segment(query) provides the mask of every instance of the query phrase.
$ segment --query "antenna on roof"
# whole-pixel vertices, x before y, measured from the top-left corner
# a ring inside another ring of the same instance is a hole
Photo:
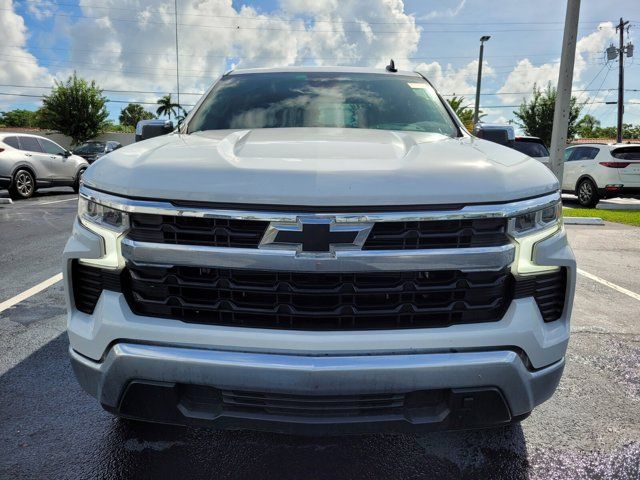
[[[390,72],[396,72],[398,71],[395,66],[395,63],[393,59],[391,59],[389,65],[386,66],[386,70]]]

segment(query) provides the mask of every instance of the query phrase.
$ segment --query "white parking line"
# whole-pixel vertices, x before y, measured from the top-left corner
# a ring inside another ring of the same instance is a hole
[[[34,205],[43,205],[52,204],[70,201],[77,200],[77,197],[72,197],[74,198],[70,198],[61,200],[42,202],[37,203]]]
[[[0,313],[23,301],[57,283],[62,280],[62,272],[48,279],[11,298],[1,303],[0,304]]]
[[[640,301],[640,294],[636,293],[625,288],[608,281],[595,275],[580,269],[576,269],[578,273],[592,280],[602,284],[615,290],[639,301]]]

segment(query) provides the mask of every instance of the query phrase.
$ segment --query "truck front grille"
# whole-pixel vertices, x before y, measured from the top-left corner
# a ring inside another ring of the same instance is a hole
[[[507,235],[507,218],[480,218],[478,219],[400,222],[379,222],[375,224],[363,247],[364,250],[401,250],[447,248],[485,247],[505,245],[509,243]],[[136,213],[131,215],[131,228],[128,234],[129,238],[136,241],[156,243],[221,247],[257,248],[269,224],[265,221],[191,217]]]
[[[221,247],[257,248],[269,222],[262,221],[174,216],[136,213],[130,216],[131,228],[128,234],[129,239],[144,242]]]
[[[483,247],[504,245],[509,243],[507,235],[507,218],[482,218],[478,219],[431,221],[397,222],[380,222],[375,224],[364,245],[363,250],[405,250],[418,249]]]
[[[187,267],[140,266],[129,263],[124,276],[127,286],[123,290],[135,314],[168,318],[195,323],[276,329],[327,330],[388,329],[435,327],[500,320],[512,300],[513,278],[509,271],[464,273],[459,271],[411,272],[324,273],[303,273]]]

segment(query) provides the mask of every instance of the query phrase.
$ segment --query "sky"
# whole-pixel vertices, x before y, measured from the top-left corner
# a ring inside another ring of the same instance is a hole
[[[484,121],[503,122],[514,119],[513,112],[524,99],[528,99],[534,85],[557,84],[566,2],[556,0],[177,0],[178,55],[181,102],[188,109],[219,75],[233,68],[303,65],[353,65],[383,68],[392,57],[399,69],[420,71],[446,96],[461,95],[473,106],[480,36],[492,35],[484,50],[481,108],[487,115]],[[0,0],[0,112],[16,108],[37,109],[42,94],[48,93],[55,80],[64,80],[72,73],[97,82],[109,99],[110,118],[116,122],[120,110],[129,102],[139,102],[153,112],[156,98],[176,90],[176,28],[174,0]],[[616,104],[617,95],[618,61],[606,62],[604,51],[612,42],[618,42],[615,26],[621,16],[630,21],[628,41],[640,40],[640,1],[616,0],[582,0],[573,87],[583,112],[596,116],[604,127],[616,125]],[[640,58],[625,59],[625,123],[640,123]]]

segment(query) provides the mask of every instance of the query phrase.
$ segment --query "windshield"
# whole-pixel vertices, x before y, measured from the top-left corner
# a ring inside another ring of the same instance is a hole
[[[74,150],[74,153],[79,154],[90,154],[101,153],[105,151],[106,144],[102,142],[89,142],[91,143],[86,143]]]
[[[549,153],[547,149],[543,144],[529,141],[514,141],[511,147],[533,158],[548,157]]]
[[[222,78],[210,93],[189,123],[188,133],[205,130],[299,127],[319,127],[358,128],[430,132],[457,137],[458,130],[431,86],[421,77],[383,74],[347,73],[303,73],[285,72],[230,75]]]

